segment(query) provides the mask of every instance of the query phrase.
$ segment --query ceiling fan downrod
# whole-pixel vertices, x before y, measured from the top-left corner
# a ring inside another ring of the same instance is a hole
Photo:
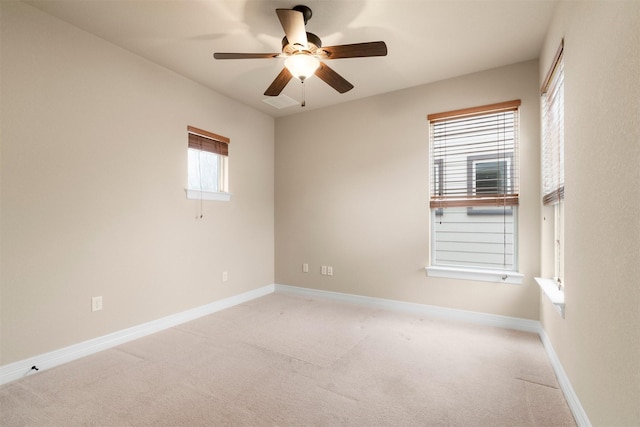
[[[303,16],[304,22],[305,26],[310,19],[311,19],[312,15],[312,11],[308,6],[302,5],[298,5],[294,7],[291,9],[301,12]]]

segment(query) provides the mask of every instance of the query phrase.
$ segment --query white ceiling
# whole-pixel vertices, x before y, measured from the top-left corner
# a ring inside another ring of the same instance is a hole
[[[275,12],[275,8],[291,8],[299,3],[309,6],[314,13],[306,28],[320,37],[324,46],[384,40],[388,47],[388,56],[382,57],[339,59],[328,61],[329,65],[356,87],[341,95],[316,77],[306,81],[306,110],[322,107],[514,63],[537,58],[557,0],[291,0],[24,0],[29,4],[234,99],[277,117],[300,112],[300,105],[277,109],[265,103],[263,93],[282,68],[285,59],[213,60],[213,52],[280,52],[283,32]],[[300,82],[293,79],[284,90],[283,94],[300,101],[302,92]]]

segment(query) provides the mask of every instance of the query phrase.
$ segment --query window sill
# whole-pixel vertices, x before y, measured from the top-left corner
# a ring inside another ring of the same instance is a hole
[[[456,279],[482,281],[489,282],[514,284],[518,285],[522,284],[524,275],[520,273],[512,271],[491,270],[471,269],[448,267],[425,267],[427,276],[432,277],[452,278]]]
[[[185,189],[187,199],[196,200],[201,200],[224,201],[230,201],[231,197],[231,193],[225,192],[215,192],[196,190],[189,189]]]
[[[535,279],[544,293],[560,314],[562,318],[564,318],[565,310],[565,304],[564,291],[559,289],[557,284],[553,279],[540,278],[536,277]]]

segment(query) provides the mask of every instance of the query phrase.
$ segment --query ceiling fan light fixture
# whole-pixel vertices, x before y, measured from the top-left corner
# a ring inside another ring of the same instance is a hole
[[[320,65],[320,61],[315,57],[306,53],[299,53],[291,56],[286,59],[284,64],[291,74],[293,76],[302,81],[314,74],[316,70]]]

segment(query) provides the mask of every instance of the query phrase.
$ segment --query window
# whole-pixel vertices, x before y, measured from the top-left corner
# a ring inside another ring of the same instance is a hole
[[[517,272],[517,227],[518,183],[518,109],[521,101],[517,100],[498,104],[429,115],[430,129],[431,181],[431,266],[427,269],[428,275],[520,283],[522,275]]]
[[[486,154],[471,156],[467,156],[467,194],[486,195],[498,196],[501,194],[507,194],[514,182],[513,159],[513,153],[511,152],[498,156],[491,154]],[[498,215],[502,214],[511,215],[513,210],[512,206],[492,208],[493,207],[471,207],[466,208],[469,215]]]
[[[476,186],[472,189],[477,194],[501,194],[507,185],[507,161],[494,159],[491,155],[492,161],[477,161],[484,160],[480,155],[481,159],[470,159],[469,163],[471,165],[473,179],[470,182]]]
[[[187,198],[214,200],[229,200],[228,185],[228,147],[230,140],[225,137],[193,127],[188,126],[188,175]]]
[[[549,248],[545,248],[549,253],[553,252],[554,280],[560,289],[562,285],[564,276],[564,201],[565,197],[564,182],[564,78],[563,43],[561,43],[552,65],[545,79],[541,90],[542,96],[542,178],[543,194],[542,201],[545,208],[545,217],[547,221],[552,221],[553,231],[553,251]]]

